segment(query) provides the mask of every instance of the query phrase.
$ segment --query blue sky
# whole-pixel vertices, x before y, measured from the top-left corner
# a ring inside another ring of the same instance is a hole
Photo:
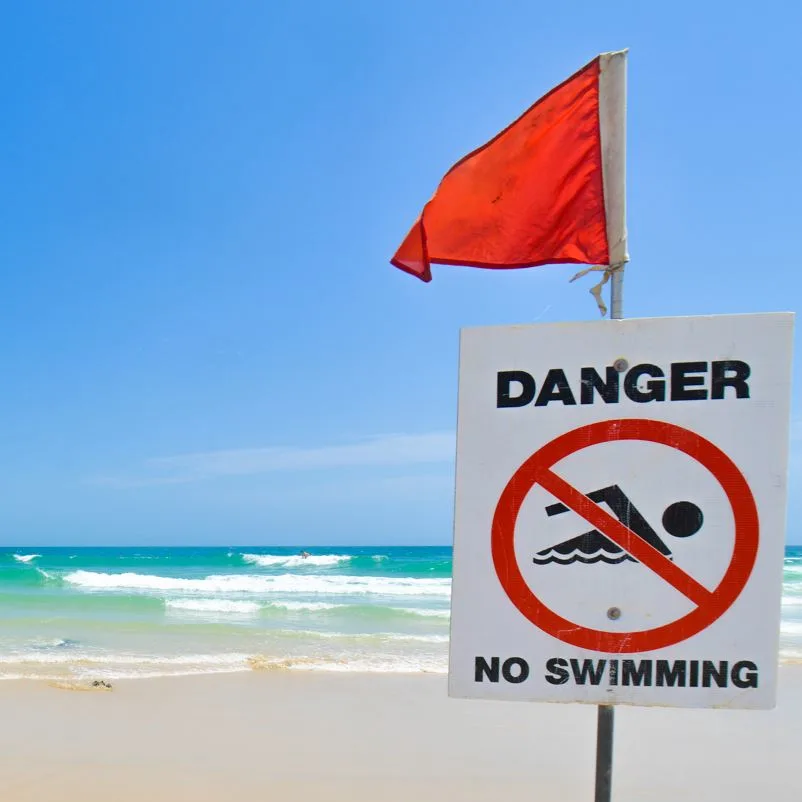
[[[570,284],[571,266],[503,272],[438,267],[429,286],[389,266],[388,260],[446,169],[599,52],[629,47],[628,193],[631,264],[626,279],[626,314],[642,316],[795,310],[800,296],[800,99],[796,50],[802,15],[798,4],[764,2],[748,11],[730,3],[338,2],[30,2],[5,9],[0,65],[2,87],[0,249],[3,392],[0,396],[0,539],[9,544],[178,543],[449,543],[451,535],[458,329],[470,325],[592,319],[598,315],[585,285]],[[793,427],[792,464],[801,463],[802,426]],[[802,504],[792,499],[790,519],[798,518]]]

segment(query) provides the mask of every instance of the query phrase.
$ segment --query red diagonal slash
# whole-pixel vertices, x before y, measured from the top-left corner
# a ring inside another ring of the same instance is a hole
[[[698,606],[705,604],[712,599],[713,594],[660,552],[586,496],[551,470],[544,468],[537,472],[536,481],[545,489],[565,505],[577,513],[606,537],[625,550],[633,557],[656,574]]]
[[[536,451],[517,469],[503,489],[493,516],[491,544],[494,569],[504,592],[523,616],[542,631],[562,642],[597,652],[632,653],[654,650],[684,642],[703,631],[730,609],[749,581],[757,557],[760,540],[760,523],[755,499],[745,478],[733,461],[719,448],[698,434],[673,424],[647,419],[615,419],[586,425],[562,434]],[[711,593],[618,520],[611,516],[551,470],[561,459],[601,443],[626,440],[656,443],[683,453],[700,464],[718,481],[731,507],[734,524],[734,540],[731,559],[724,575]],[[521,507],[529,492],[537,483],[695,604],[691,611],[677,619],[652,629],[627,632],[600,630],[582,626],[558,614],[541,601],[523,576],[516,557],[515,544],[516,524]]]

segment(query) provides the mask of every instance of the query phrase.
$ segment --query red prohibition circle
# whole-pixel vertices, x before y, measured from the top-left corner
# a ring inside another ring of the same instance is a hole
[[[491,544],[495,571],[506,594],[521,613],[535,626],[563,642],[586,649],[614,653],[645,652],[679,643],[697,634],[712,624],[735,602],[749,579],[757,556],[759,537],[759,519],[753,495],[744,477],[732,460],[716,446],[696,433],[673,424],[645,419],[624,419],[599,422],[572,430],[547,443],[521,465],[504,488],[494,513]],[[714,476],[724,490],[733,512],[735,527],[733,554],[726,572],[716,588],[710,592],[651,546],[555,474],[551,468],[567,456],[591,446],[607,442],[632,440],[651,442],[671,447],[695,459]],[[515,556],[514,539],[516,521],[525,497],[537,483],[553,493],[555,489],[561,494],[560,500],[579,513],[606,536],[611,538],[638,560],[694,601],[696,608],[677,620],[653,629],[622,633],[587,628],[563,618],[540,601],[524,579]]]

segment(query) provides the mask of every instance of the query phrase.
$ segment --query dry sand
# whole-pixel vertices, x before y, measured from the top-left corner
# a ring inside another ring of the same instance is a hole
[[[448,699],[444,677],[257,672],[203,677],[121,681],[111,691],[75,692],[38,683],[5,682],[0,685],[0,801],[5,802],[138,802],[236,800],[415,802],[431,800],[530,802],[592,801],[596,714],[594,707],[481,702]],[[708,800],[798,802],[802,797],[797,768],[802,741],[802,666],[783,666],[778,707],[772,711],[692,711],[618,707],[613,795],[615,802],[699,802]]]

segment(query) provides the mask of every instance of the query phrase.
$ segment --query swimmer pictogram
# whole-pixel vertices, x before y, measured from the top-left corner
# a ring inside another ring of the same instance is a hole
[[[598,563],[617,564],[627,561],[637,562],[636,558],[596,529],[591,530],[538,552],[533,558],[534,564],[543,565],[551,563],[565,565],[578,562],[588,564]],[[598,504],[605,504],[622,524],[669,559],[672,554],[670,548],[639,511],[618,485],[611,485],[585,494],[588,499]],[[675,537],[684,538],[695,534],[701,529],[704,518],[702,510],[691,501],[678,501],[668,506],[662,515],[662,526],[667,533]],[[546,516],[552,517],[570,511],[564,503],[555,503],[545,507]]]

